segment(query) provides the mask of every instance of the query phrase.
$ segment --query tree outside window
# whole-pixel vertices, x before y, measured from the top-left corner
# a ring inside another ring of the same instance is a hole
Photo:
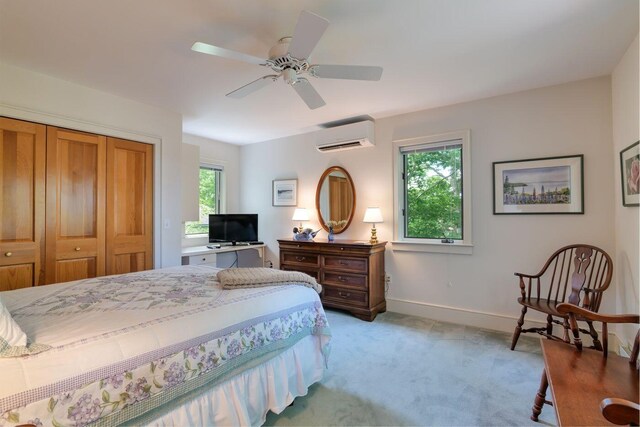
[[[434,147],[404,154],[405,178],[405,237],[424,239],[446,239],[463,240],[462,195],[462,144],[446,146]]]
[[[462,144],[440,146],[404,153],[405,219],[405,237],[410,238],[463,240]]]

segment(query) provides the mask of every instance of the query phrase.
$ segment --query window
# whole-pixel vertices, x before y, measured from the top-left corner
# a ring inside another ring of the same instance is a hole
[[[222,167],[206,165],[201,165],[199,172],[199,221],[189,221],[185,222],[185,235],[208,234],[208,218],[209,214],[213,214],[220,213],[221,201],[221,181],[223,172]]]
[[[471,246],[470,169],[469,131],[394,142],[394,147],[398,156],[396,176],[397,184],[397,219],[396,239],[393,249],[403,249],[395,246],[402,243],[436,245],[442,248],[446,246]],[[438,252],[471,253],[465,251],[441,249],[434,249]]]

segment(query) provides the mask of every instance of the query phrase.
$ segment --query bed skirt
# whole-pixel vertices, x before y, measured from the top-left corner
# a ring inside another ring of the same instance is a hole
[[[306,395],[310,385],[322,379],[325,369],[325,359],[321,350],[321,336],[309,335],[300,340],[296,344],[258,365],[237,374],[205,390],[197,390],[197,395],[189,395],[126,423],[128,425],[173,426],[201,425],[212,426],[228,426],[233,425],[252,426],[264,424],[268,410],[280,414],[296,397]]]

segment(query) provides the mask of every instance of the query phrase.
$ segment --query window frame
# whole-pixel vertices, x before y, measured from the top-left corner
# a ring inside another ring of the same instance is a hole
[[[200,162],[198,170],[204,169],[213,170],[215,173],[215,207],[216,205],[215,213],[222,213],[223,205],[222,188],[223,188],[222,184],[224,173],[224,167],[220,165],[204,162]],[[186,233],[186,223],[185,221],[183,231],[183,236],[188,239],[197,238],[205,236],[208,237],[208,231],[205,233]],[[199,225],[208,225],[208,224],[200,223]],[[198,195],[199,193],[199,187],[198,189]],[[194,220],[189,222],[195,222]]]
[[[463,254],[471,254],[473,246],[472,234],[471,177],[471,163],[470,130],[457,131],[393,141],[394,163],[394,239],[391,246],[394,251],[409,251]],[[430,148],[444,147],[458,141],[462,146],[462,157],[461,161],[462,177],[462,240],[456,240],[452,243],[444,243],[439,239],[430,239],[406,237],[406,219],[404,213],[406,202],[406,194],[405,181],[403,175],[405,167],[405,153],[400,152],[414,146],[426,146]]]

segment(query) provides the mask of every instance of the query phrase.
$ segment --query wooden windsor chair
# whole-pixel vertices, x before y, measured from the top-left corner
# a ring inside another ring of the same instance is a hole
[[[521,333],[536,332],[549,338],[569,342],[569,330],[568,315],[558,312],[557,305],[566,302],[583,307],[592,312],[597,312],[600,306],[603,293],[610,285],[613,269],[612,261],[609,255],[601,249],[594,246],[583,244],[576,244],[563,247],[552,254],[540,271],[534,275],[519,273],[513,273],[518,276],[521,295],[517,302],[523,306],[512,339],[511,350],[514,350]],[[547,323],[545,327],[522,328],[528,308],[547,314]],[[589,329],[578,329],[590,335],[596,349],[602,349],[597,333],[593,326],[593,321],[579,317],[576,319],[586,322]],[[563,338],[553,335],[553,323],[563,326]]]

